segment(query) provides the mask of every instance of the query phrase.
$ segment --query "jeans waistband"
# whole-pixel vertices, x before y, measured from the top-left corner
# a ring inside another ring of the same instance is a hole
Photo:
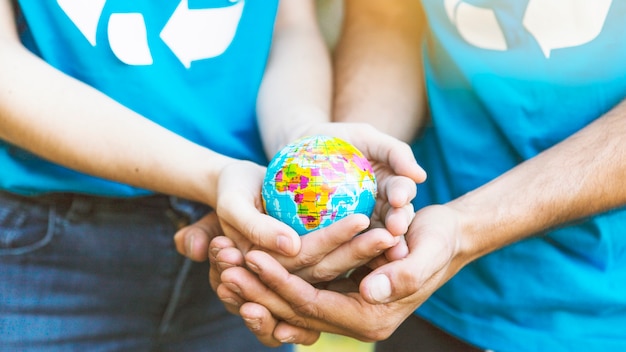
[[[79,213],[85,213],[97,209],[113,209],[133,211],[147,210],[164,211],[174,211],[176,214],[181,215],[189,222],[193,222],[211,211],[210,207],[204,204],[172,196],[161,194],[155,194],[146,196],[122,198],[118,197],[108,197],[82,194],[72,193],[53,193],[31,196],[22,195],[0,190],[0,198],[14,199],[23,202],[35,204],[53,205],[61,208],[78,210]]]

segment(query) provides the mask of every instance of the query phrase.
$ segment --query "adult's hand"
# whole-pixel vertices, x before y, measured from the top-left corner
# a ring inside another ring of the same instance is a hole
[[[386,227],[391,234],[398,236],[406,233],[414,212],[411,201],[416,195],[416,185],[425,181],[427,173],[418,165],[409,145],[391,136],[381,132],[370,125],[365,123],[343,123],[336,122],[331,123],[312,125],[303,134],[324,134],[341,138],[352,144],[361,151],[371,164],[377,180],[379,192],[376,207],[372,219],[375,225]]]
[[[209,258],[208,251],[210,241],[217,236],[223,235],[217,215],[213,210],[196,222],[179,229],[174,236],[175,245],[178,252],[192,260],[199,262],[205,261]]]
[[[218,291],[221,296],[239,296],[242,302],[253,302],[265,308],[277,319],[287,324],[276,324],[272,327],[277,340],[293,340],[298,343],[298,336],[291,328],[297,327],[346,335],[365,341],[377,341],[387,338],[397,326],[464,265],[469,261],[461,240],[460,213],[446,206],[434,206],[425,208],[417,213],[406,236],[409,252],[405,258],[389,262],[375,269],[360,282],[358,292],[347,290],[343,287],[341,291],[333,290],[331,286],[321,289],[290,273],[271,256],[261,251],[251,251],[245,257],[246,263],[251,272],[241,267],[234,266],[224,270],[221,276],[221,284]],[[239,312],[245,319],[260,319],[249,308],[242,306]],[[291,338],[287,337],[288,332],[294,334]]]

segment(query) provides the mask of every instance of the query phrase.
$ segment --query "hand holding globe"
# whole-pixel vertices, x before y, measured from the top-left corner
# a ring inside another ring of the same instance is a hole
[[[370,164],[363,154],[354,146],[339,138],[321,135],[302,137],[280,150],[269,163],[262,190],[264,208],[269,215],[289,225],[300,235],[325,227],[351,214],[364,214],[369,217],[372,213],[376,202],[377,188],[376,178]]]

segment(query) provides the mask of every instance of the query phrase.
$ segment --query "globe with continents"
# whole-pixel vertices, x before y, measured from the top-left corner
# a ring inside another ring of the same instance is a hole
[[[269,163],[262,189],[263,204],[267,213],[273,217],[291,226],[298,234],[302,235],[329,225],[338,220],[351,214],[360,213],[369,217],[374,209],[377,191],[376,179],[369,162],[359,150],[344,140],[335,137],[316,135],[301,138],[280,150]]]

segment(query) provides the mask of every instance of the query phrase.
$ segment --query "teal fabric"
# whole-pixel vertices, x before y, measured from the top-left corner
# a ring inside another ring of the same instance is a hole
[[[62,1],[20,1],[19,24],[23,43],[52,66],[94,87],[134,111],[188,139],[222,154],[259,163],[266,163],[256,122],[255,107],[257,93],[267,60],[278,1],[179,0],[157,1],[93,0],[88,2]],[[109,196],[135,196],[151,192],[85,175],[45,161],[25,151],[0,140],[0,189],[27,195],[55,192],[73,192]]]
[[[626,43],[624,35],[625,2],[607,0],[595,2],[494,0],[459,1],[423,0],[430,27],[424,48],[426,57],[425,69],[432,122],[413,146],[417,159],[430,175],[415,199],[415,208],[447,202],[486,183],[511,168],[558,143],[604,114],[626,97]],[[501,351],[577,351],[626,350],[626,209],[617,209],[525,240],[484,257],[469,265],[433,295],[416,313],[456,336],[480,347]]]

